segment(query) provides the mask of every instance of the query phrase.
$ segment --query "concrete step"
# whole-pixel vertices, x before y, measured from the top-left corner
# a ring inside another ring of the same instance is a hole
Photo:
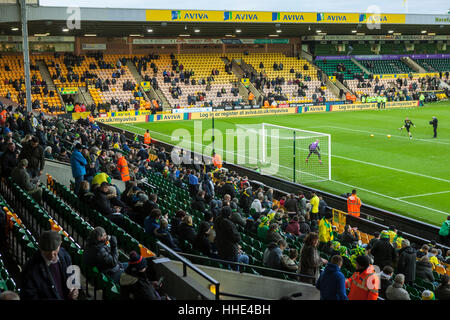
[[[38,67],[43,80],[45,80],[47,84],[48,90],[51,91],[53,90],[57,96],[58,96],[61,103],[61,105],[65,105],[61,95],[57,89],[52,79],[49,71],[47,66],[46,65],[43,60],[37,60],[36,63]]]

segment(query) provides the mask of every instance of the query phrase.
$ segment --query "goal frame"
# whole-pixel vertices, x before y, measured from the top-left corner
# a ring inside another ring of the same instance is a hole
[[[300,139],[317,138],[318,136],[327,137],[328,143],[328,180],[330,181],[332,180],[331,167],[331,134],[324,133],[313,131],[295,128],[288,127],[267,123],[262,123],[262,147],[263,150],[262,155],[262,161],[265,162],[266,150],[266,142],[267,136],[266,131],[266,127],[271,127],[278,128],[286,130],[290,130],[294,132],[299,132],[311,134],[311,136],[307,137],[303,137]],[[294,148],[293,156],[295,164],[295,150]],[[293,169],[294,171],[294,178],[295,176],[295,165]],[[294,143],[295,146],[295,140]]]

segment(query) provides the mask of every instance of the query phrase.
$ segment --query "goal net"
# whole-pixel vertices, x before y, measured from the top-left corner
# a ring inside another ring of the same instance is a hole
[[[287,127],[264,123],[262,123],[260,138],[259,159],[259,165],[262,174],[275,176],[298,183],[304,183],[331,180],[331,137],[329,134]]]

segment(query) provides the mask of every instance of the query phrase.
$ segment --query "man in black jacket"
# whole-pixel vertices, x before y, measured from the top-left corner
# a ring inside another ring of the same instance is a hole
[[[22,300],[73,300],[78,298],[78,289],[74,288],[68,288],[67,279],[71,275],[68,267],[72,265],[71,258],[67,252],[61,246],[61,237],[57,231],[44,231],[40,237],[39,246],[39,250],[25,265],[21,275],[22,285],[20,295]]]
[[[389,240],[389,234],[385,231],[380,232],[380,240],[374,243],[373,247],[371,252],[374,257],[374,265],[378,265],[381,270],[387,265],[394,266],[394,261],[396,261],[397,256],[396,251],[392,245]]]
[[[17,166],[18,160],[18,154],[15,148],[15,143],[11,142],[9,143],[8,144],[7,149],[0,159],[1,171],[1,176],[6,178],[10,176],[11,176],[11,172],[13,168]]]
[[[43,148],[39,145],[39,141],[37,137],[33,136],[29,142],[24,143],[21,153],[19,155],[19,160],[24,159],[28,159],[28,170],[32,178],[37,177],[41,175],[44,168],[45,162]]]
[[[214,224],[214,228],[216,231],[216,244],[218,251],[219,257],[222,259],[237,262],[248,262],[248,257],[240,252],[239,242],[241,241],[241,237],[234,223],[229,220],[232,211],[230,207],[226,206],[222,208],[221,215],[215,220]]]
[[[120,227],[123,225],[123,217],[121,212],[122,208],[118,206],[113,206],[111,199],[110,200],[111,195],[108,182],[103,182],[99,187],[95,189],[94,194],[95,194],[94,198],[94,202],[98,211]]]
[[[401,273],[405,275],[405,283],[412,286],[414,283],[416,276],[416,250],[411,247],[409,240],[403,238],[402,243],[402,248],[398,251],[399,257],[397,267],[397,273]]]
[[[102,227],[97,227],[90,232],[87,246],[85,247],[84,256],[84,260],[87,265],[91,267],[97,267],[99,271],[104,273],[112,278],[114,281],[118,283],[121,275],[128,264],[121,264],[119,261],[119,255],[117,247],[117,240],[115,236],[108,236]],[[105,243],[109,240],[110,246]]]
[[[431,122],[430,120],[430,125],[432,125],[433,126],[434,134],[433,138],[437,138],[437,134],[438,120],[435,116],[433,116]]]

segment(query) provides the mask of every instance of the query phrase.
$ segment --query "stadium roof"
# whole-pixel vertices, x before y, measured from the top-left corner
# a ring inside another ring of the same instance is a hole
[[[186,34],[195,37],[223,37],[227,35],[236,35],[240,37],[266,37],[270,35],[278,35],[278,37],[295,37],[316,35],[318,30],[329,35],[351,35],[357,32],[369,35],[386,35],[390,31],[404,35],[418,35],[422,30],[440,35],[450,35],[450,15],[428,15],[380,14],[378,29],[373,24],[366,21],[378,22],[369,14],[347,13],[313,13],[291,12],[272,12],[185,10],[159,10],[103,8],[81,8],[79,13],[81,29],[73,29],[68,32],[62,32],[67,26],[67,21],[77,17],[77,13],[66,7],[54,7],[28,6],[28,26],[30,35],[49,33],[53,36],[82,36],[87,33],[94,33],[101,37],[118,37],[136,34],[152,37],[171,37]],[[0,35],[20,35],[20,12],[17,5],[3,5],[0,11]],[[18,27],[18,31],[12,31],[11,27]],[[236,29],[241,29],[240,33],[236,34]],[[195,28],[201,31],[194,32]]]

